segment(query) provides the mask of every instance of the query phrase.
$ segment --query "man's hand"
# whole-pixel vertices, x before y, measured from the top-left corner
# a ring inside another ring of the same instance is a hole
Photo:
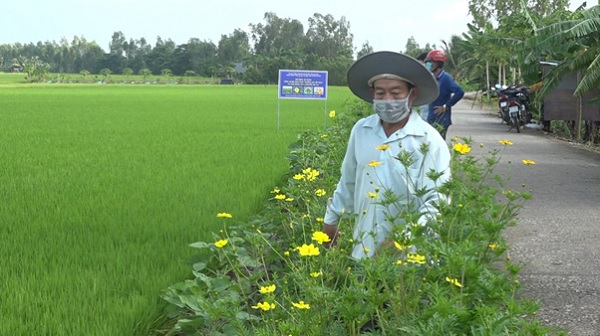
[[[435,115],[439,115],[443,114],[446,110],[446,106],[444,105],[442,106],[435,106],[434,109],[434,113]]]
[[[323,228],[323,232],[329,236],[330,240],[331,241],[323,244],[327,248],[334,247],[337,243],[337,237],[339,236],[338,225],[336,224],[331,224],[333,225],[328,224],[324,224]]]

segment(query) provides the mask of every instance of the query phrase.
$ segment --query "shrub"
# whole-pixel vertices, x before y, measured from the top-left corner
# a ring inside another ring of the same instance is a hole
[[[449,196],[450,202],[438,205],[439,215],[425,227],[415,224],[419,214],[407,210],[399,214],[408,225],[393,232],[394,245],[377,253],[375,257],[358,261],[351,259],[353,217],[340,221],[341,237],[335,249],[325,249],[326,238],[321,231],[326,199],[334,191],[351,126],[359,116],[368,114],[366,105],[353,102],[349,114],[329,114],[336,121],[324,131],[308,131],[300,135],[289,155],[290,167],[285,184],[274,189],[263,211],[250,223],[235,223],[234,215],[224,212],[216,215],[223,218],[223,229],[214,235],[214,241],[190,244],[200,252],[192,268],[193,278],[169,287],[162,296],[173,308],[168,317],[176,321],[169,334],[201,335],[358,335],[364,325],[375,322],[374,335],[505,335],[546,335],[549,331],[534,318],[537,307],[534,302],[517,298],[519,266],[511,263],[501,231],[515,223],[515,216],[530,193],[507,189],[493,170],[500,158],[497,149],[477,158],[472,153],[472,140],[465,138],[452,140],[452,179],[439,187],[439,191]],[[410,165],[410,153],[404,153],[397,158],[404,165]],[[395,196],[382,194],[380,202],[391,202]]]

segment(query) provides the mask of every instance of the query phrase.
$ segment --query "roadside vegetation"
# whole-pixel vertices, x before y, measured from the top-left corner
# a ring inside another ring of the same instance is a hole
[[[544,325],[536,318],[537,306],[534,301],[520,298],[517,276],[522,266],[512,263],[502,233],[505,228],[514,224],[518,211],[530,196],[526,189],[514,190],[508,188],[494,170],[503,152],[511,150],[512,142],[504,139],[493,148],[484,148],[469,138],[451,139],[453,180],[436,188],[450,196],[452,203],[439,206],[440,214],[430,225],[431,230],[413,224],[421,214],[404,212],[399,215],[408,225],[409,233],[399,228],[393,232],[395,246],[378,252],[374,258],[360,261],[351,260],[353,216],[340,223],[341,237],[336,249],[326,249],[327,236],[321,231],[326,200],[334,191],[350,128],[356,118],[370,111],[366,105],[357,102],[341,113],[332,111],[330,118],[336,122],[324,130],[304,132],[289,154],[287,178],[271,190],[261,212],[249,220],[238,219],[234,211],[224,207],[212,216],[221,220],[220,231],[212,233],[212,238],[191,244],[196,251],[195,262],[190,269],[191,278],[173,285],[164,291],[162,297],[171,303],[171,324],[156,333],[160,335],[358,335],[363,325],[375,320],[377,327],[370,335],[566,335],[559,330]],[[395,195],[375,191],[363,196],[375,198],[382,203],[393,201]],[[410,152],[396,158],[407,168],[411,165]],[[522,164],[535,164],[524,157]]]

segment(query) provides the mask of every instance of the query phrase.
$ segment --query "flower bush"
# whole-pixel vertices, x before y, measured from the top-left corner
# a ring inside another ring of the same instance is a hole
[[[336,247],[328,249],[329,237],[321,231],[327,197],[334,191],[351,126],[360,116],[368,114],[366,105],[354,102],[348,113],[332,112],[328,116],[336,122],[323,131],[308,131],[300,135],[289,155],[290,166],[285,183],[271,190],[271,197],[261,213],[249,223],[235,223],[232,215],[224,212],[215,215],[223,219],[223,230],[215,234],[214,241],[190,244],[199,252],[192,269],[193,278],[171,286],[161,296],[172,305],[169,317],[175,322],[168,335],[359,335],[365,325],[372,325],[370,335],[547,335],[550,331],[535,318],[536,303],[518,298],[519,283],[516,277],[522,267],[511,262],[502,233],[505,228],[515,224],[516,213],[530,196],[528,192],[508,189],[492,169],[499,161],[499,150],[494,150],[476,158],[470,138],[452,139],[452,179],[438,188],[450,201],[438,205],[439,214],[425,226],[415,224],[420,215],[407,210],[399,214],[407,225],[392,232],[393,245],[380,249],[373,258],[357,261],[349,257],[354,244],[352,238],[353,216],[339,222],[340,236]],[[377,202],[393,202],[394,195],[372,193]],[[399,155],[398,159],[405,166],[411,165],[410,155]],[[440,172],[428,172],[434,180]],[[503,145],[513,145],[509,140],[503,140]]]

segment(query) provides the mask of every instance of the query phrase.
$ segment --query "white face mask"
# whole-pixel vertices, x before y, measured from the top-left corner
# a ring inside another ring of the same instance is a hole
[[[408,116],[410,112],[408,101],[409,94],[406,99],[382,100],[373,99],[373,107],[375,112],[379,116],[382,121],[389,123],[396,123],[402,120]]]

